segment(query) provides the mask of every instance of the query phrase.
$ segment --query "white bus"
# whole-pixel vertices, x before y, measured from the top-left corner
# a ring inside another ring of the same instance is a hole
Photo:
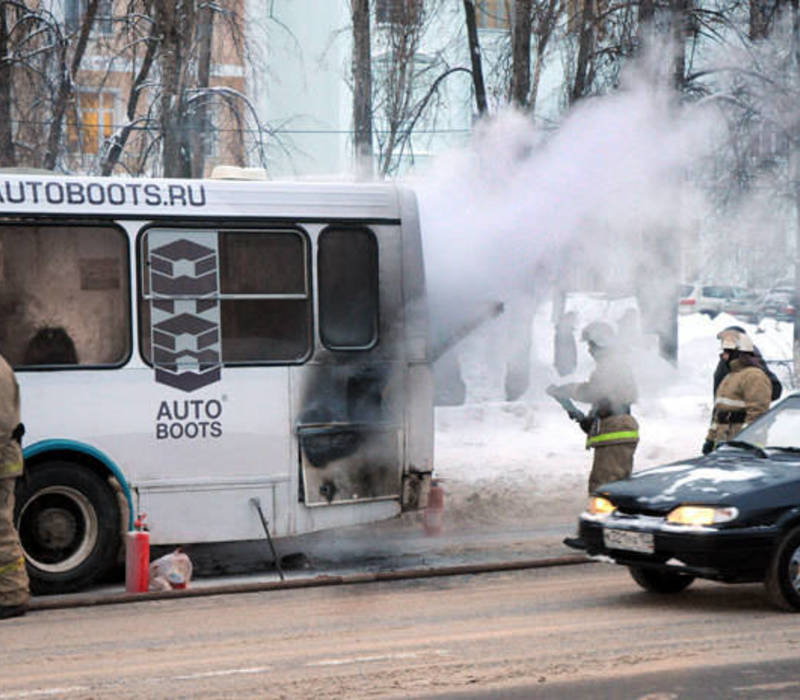
[[[392,185],[114,179],[0,173],[0,351],[15,369],[21,387],[26,477],[18,482],[17,521],[35,593],[78,590],[105,573],[117,560],[122,533],[144,512],[153,545],[257,540],[265,536],[257,502],[274,537],[385,519],[425,505],[433,467],[433,397],[424,273],[417,207],[413,192]]]

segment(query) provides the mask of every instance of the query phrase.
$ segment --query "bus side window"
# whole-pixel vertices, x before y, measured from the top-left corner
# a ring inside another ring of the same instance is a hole
[[[305,361],[311,351],[312,307],[310,295],[308,250],[307,238],[295,229],[260,229],[226,230],[194,228],[186,231],[186,237],[196,241],[214,241],[211,247],[218,251],[212,267],[219,276],[218,289],[212,293],[192,299],[213,306],[218,304],[223,365],[297,363]],[[152,329],[148,261],[151,236],[162,230],[152,227],[142,238],[142,259],[144,263],[140,277],[139,313],[140,323],[140,347],[145,360],[152,363],[151,336]]]
[[[378,337],[378,258],[377,242],[373,234],[365,229],[341,229],[329,228],[321,232],[318,243],[319,311],[319,330],[322,341],[329,349],[344,350],[368,349],[376,344]]]
[[[57,366],[61,368],[118,367],[129,358],[131,345],[130,326],[128,246],[126,232],[112,224],[88,222],[78,223],[26,222],[0,223],[0,351],[15,369]]]

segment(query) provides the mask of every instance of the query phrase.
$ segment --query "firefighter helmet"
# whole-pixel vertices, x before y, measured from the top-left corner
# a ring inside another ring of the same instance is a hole
[[[607,348],[614,344],[614,330],[609,324],[598,321],[587,324],[582,331],[581,336],[583,340],[592,344],[600,348]]]
[[[730,329],[726,329],[717,334],[717,337],[720,341],[722,350],[737,350],[741,352],[754,353],[754,347],[752,341],[746,333]]]

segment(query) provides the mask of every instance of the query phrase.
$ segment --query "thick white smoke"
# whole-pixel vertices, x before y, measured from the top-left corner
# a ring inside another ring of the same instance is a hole
[[[510,310],[519,309],[520,297],[532,304],[550,300],[555,289],[605,292],[611,294],[638,294],[656,304],[673,304],[683,239],[696,228],[706,206],[702,194],[690,185],[688,175],[695,163],[707,157],[712,141],[714,111],[681,106],[634,73],[627,84],[611,96],[586,100],[574,108],[556,132],[538,132],[527,117],[510,110],[492,118],[477,129],[469,147],[440,157],[430,171],[413,183],[420,201],[428,284],[435,334],[438,328],[460,323],[487,301],[511,302]],[[495,347],[487,354],[503,363],[513,351],[506,342],[506,353]],[[507,338],[531,332],[529,327],[505,328]],[[530,313],[515,315],[529,324]]]

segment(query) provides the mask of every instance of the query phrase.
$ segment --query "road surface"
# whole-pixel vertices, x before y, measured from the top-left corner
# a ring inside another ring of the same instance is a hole
[[[23,618],[0,622],[3,661],[0,667],[0,700],[43,697],[76,698],[344,698],[471,697],[615,697],[630,698],[795,697],[800,693],[800,658],[800,616],[773,610],[757,585],[728,586],[699,581],[681,595],[663,598],[639,590],[622,567],[596,563],[502,573],[215,596],[36,611]]]

